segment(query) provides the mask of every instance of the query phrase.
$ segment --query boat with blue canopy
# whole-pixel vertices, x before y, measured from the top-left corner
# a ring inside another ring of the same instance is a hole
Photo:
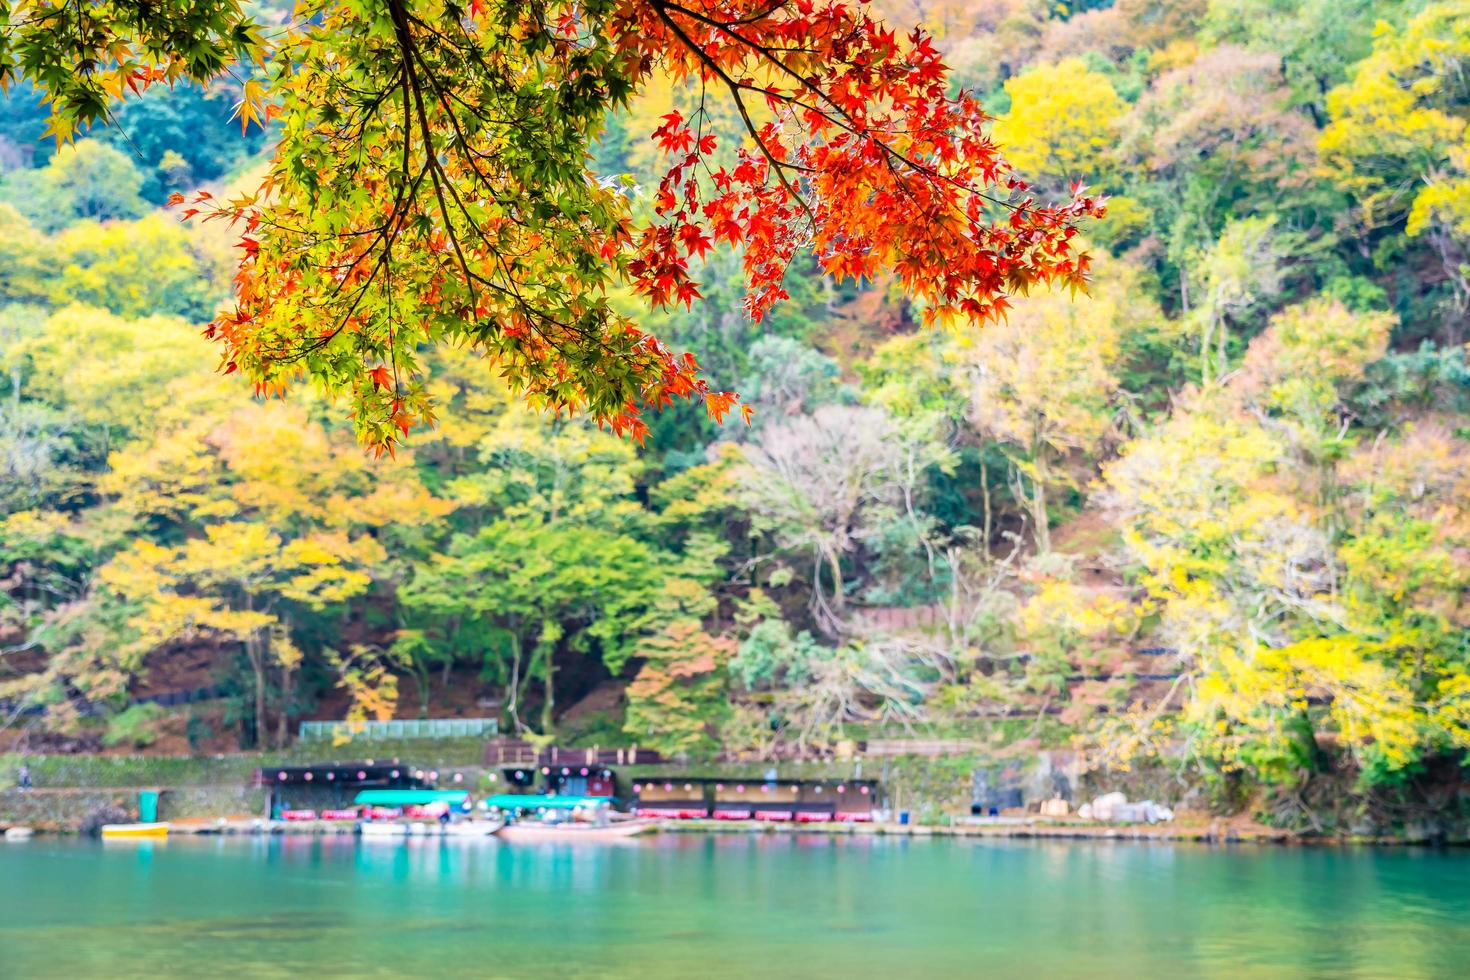
[[[404,789],[370,789],[360,791],[352,801],[368,816],[360,826],[363,836],[388,837],[429,834],[449,836],[488,836],[500,829],[500,820],[485,821],[465,819],[472,810],[469,792],[460,790]],[[403,822],[400,817],[408,817],[410,822]]]
[[[603,796],[535,794],[498,794],[487,798],[480,804],[481,808],[492,811],[499,811],[512,814],[530,812],[571,811],[586,810],[590,811],[609,806],[611,798]]]

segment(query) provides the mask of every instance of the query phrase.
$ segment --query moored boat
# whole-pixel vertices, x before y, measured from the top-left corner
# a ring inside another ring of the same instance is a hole
[[[360,824],[360,830],[363,837],[377,838],[398,837],[407,836],[409,832],[408,824],[385,821],[368,821]]]
[[[105,824],[100,827],[100,833],[103,838],[109,839],[132,838],[162,838],[167,836],[169,828],[168,822],[152,822],[150,823]]]
[[[491,837],[504,826],[500,820],[465,820],[447,823],[416,821],[405,822],[365,821],[360,826],[361,834],[367,838],[390,839],[409,837],[450,837],[470,839]]]
[[[462,838],[480,838],[492,836],[499,832],[505,825],[502,821],[479,820],[454,822],[442,826],[439,831],[443,836]]]
[[[508,823],[498,832],[501,838],[508,841],[525,843],[555,841],[600,841],[626,839],[646,832],[656,827],[656,822],[649,820],[630,820],[600,826],[593,824],[566,822],[553,824],[539,821],[529,821]]]

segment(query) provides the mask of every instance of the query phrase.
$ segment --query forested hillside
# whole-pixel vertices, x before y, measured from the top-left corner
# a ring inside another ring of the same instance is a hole
[[[365,453],[339,407],[306,386],[269,399],[228,373],[201,329],[228,292],[236,230],[160,210],[170,195],[204,188],[220,199],[255,168],[272,136],[229,119],[239,92],[153,88],[79,142],[53,150],[31,93],[17,88],[0,104],[0,733],[8,744],[270,746],[288,741],[299,719],[499,714],[506,728],[708,756],[829,752],[841,740],[914,730],[1081,747],[1098,767],[1163,767],[1243,794],[1260,787],[1294,803],[1316,776],[1349,777],[1363,792],[1397,793],[1464,758],[1470,728],[1470,3],[1381,0],[883,0],[886,17],[932,28],[956,79],[993,114],[992,137],[1041,194],[1065,195],[1079,182],[1106,196],[1106,215],[1083,225],[1094,259],[1088,292],[1038,288],[986,328],[934,324],[887,279],[840,285],[800,257],[785,274],[787,300],[752,322],[740,257],[714,252],[699,271],[705,303],[650,313],[630,287],[616,305],[754,410],[720,424],[687,402],[649,416],[641,443],[576,416],[533,413],[486,360],[449,346],[422,354],[437,422],[406,434],[391,457]],[[661,170],[654,134],[674,112],[738,147],[744,131],[733,107],[694,86],[665,84],[607,122],[595,168],[651,209]],[[131,702],[146,693],[214,686],[224,697],[179,710]]]

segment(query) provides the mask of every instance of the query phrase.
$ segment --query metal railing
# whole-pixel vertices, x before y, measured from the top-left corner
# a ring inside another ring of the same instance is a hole
[[[497,719],[480,718],[476,719],[438,719],[371,721],[304,721],[300,723],[299,737],[302,741],[341,740],[433,739],[459,737],[493,737],[499,732]]]

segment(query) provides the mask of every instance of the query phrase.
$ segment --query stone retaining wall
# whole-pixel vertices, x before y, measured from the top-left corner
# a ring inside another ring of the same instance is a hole
[[[138,790],[130,787],[11,790],[0,791],[0,825],[28,826],[40,831],[66,833],[78,831],[87,815],[103,807],[118,807],[136,820],[138,812]],[[240,784],[164,788],[159,803],[159,819],[166,820],[247,816],[264,816],[267,796],[264,790]]]
[[[38,831],[71,833],[78,831],[83,819],[88,813],[103,807],[118,807],[136,818],[138,802],[136,790],[92,790],[65,792],[47,792],[8,790],[0,792],[0,824],[32,827]]]

